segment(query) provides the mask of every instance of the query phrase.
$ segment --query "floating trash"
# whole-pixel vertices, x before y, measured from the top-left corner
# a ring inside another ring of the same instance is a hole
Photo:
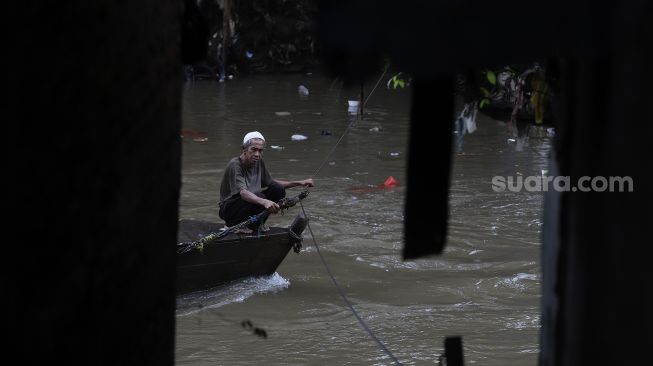
[[[400,153],[398,152],[391,152],[390,155],[395,157],[400,155]]]
[[[460,114],[456,119],[454,123],[455,125],[455,130],[454,132],[457,136],[457,145],[458,153],[462,154],[463,143],[465,134],[470,134],[476,131],[477,128],[476,123],[476,118],[478,109],[475,103],[466,103],[463,108]]]
[[[298,88],[298,92],[300,96],[305,97],[307,97],[309,94],[309,90],[304,85],[300,85]]]
[[[555,135],[555,129],[553,128],[547,128],[546,133],[547,131],[547,136],[550,137],[554,137]]]
[[[383,183],[376,185],[369,185],[355,186],[348,188],[348,191],[352,193],[373,193],[395,188],[399,185],[398,181],[392,176],[389,176]]]
[[[380,128],[378,127],[373,127],[368,130],[371,132],[379,132]]]
[[[477,127],[475,117],[475,113],[473,118],[466,118],[464,119],[465,125],[467,132],[471,134],[472,133],[476,131]]]
[[[351,100],[349,101],[348,102],[348,113],[354,115],[358,113],[359,103],[359,101]]]
[[[383,186],[385,188],[393,188],[397,186],[398,186],[398,181],[392,176],[390,176],[384,181]]]
[[[275,115],[280,116],[289,116],[292,114],[289,112],[285,111],[281,111],[279,112],[275,112]]]
[[[194,138],[193,141],[198,142],[204,142],[208,141],[208,138],[204,137],[205,138]]]
[[[252,52],[248,51],[246,51],[245,54],[248,59],[251,59],[252,58],[254,54]]]
[[[271,149],[276,150],[283,150],[284,148],[283,146],[273,145],[272,144]]]
[[[299,134],[295,134],[291,136],[291,140],[294,141],[302,141],[307,139],[309,137],[302,135]]]
[[[188,130],[182,130],[180,133],[180,137],[184,138],[187,137],[194,139],[201,139],[206,138],[206,133],[198,131]]]

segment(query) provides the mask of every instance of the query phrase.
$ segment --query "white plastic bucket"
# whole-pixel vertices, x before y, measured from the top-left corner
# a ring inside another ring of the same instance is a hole
[[[359,105],[359,101],[351,100],[349,101],[348,102],[348,113],[351,114],[357,114],[358,112]]]

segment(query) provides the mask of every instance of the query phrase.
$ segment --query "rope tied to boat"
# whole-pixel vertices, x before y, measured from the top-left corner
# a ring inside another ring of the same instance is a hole
[[[344,292],[344,291],[338,283],[331,271],[329,266],[321,252],[309,222],[307,226],[311,235],[313,243],[320,258],[328,274],[338,293],[361,326],[366,332],[385,354],[391,358],[397,365],[402,365],[402,364],[369,327],[355,309],[353,305]],[[308,217],[305,211],[303,204],[300,203],[301,209],[305,216]]]
[[[351,312],[365,331],[385,354],[392,359],[393,362],[398,365],[403,365],[377,336],[372,331],[355,309],[353,305],[346,295],[334,276],[329,266],[321,252],[314,235],[309,220],[307,224],[312,240],[320,259],[337,291]],[[312,177],[313,179],[320,172],[343,139],[351,129],[357,119],[354,117],[322,163],[315,172]],[[388,69],[387,64],[386,67],[371,93],[368,96],[364,103],[366,104],[369,99]],[[302,211],[307,219],[308,217],[305,210],[303,204],[299,202]]]

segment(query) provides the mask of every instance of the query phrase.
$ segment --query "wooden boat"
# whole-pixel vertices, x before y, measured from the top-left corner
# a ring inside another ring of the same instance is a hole
[[[270,227],[268,231],[262,233],[254,232],[250,234],[237,233],[233,230],[224,231],[222,224],[193,220],[180,220],[178,233],[177,295],[203,290],[222,285],[241,278],[272,275],[291,249],[297,253],[301,250],[302,235],[308,221],[300,212],[289,227]],[[287,208],[298,202],[300,198],[285,200],[282,207]],[[257,220],[261,217],[253,217],[249,220]],[[244,226],[246,222],[237,226]]]

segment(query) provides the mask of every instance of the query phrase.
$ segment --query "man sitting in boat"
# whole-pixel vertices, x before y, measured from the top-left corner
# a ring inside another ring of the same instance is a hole
[[[285,181],[272,178],[262,159],[262,155],[265,148],[265,139],[259,131],[248,132],[244,137],[241,155],[230,160],[225,169],[220,190],[219,215],[225,222],[226,227],[230,227],[246,220],[251,216],[256,215],[266,209],[271,213],[277,213],[280,209],[277,202],[286,196],[286,188],[302,186],[307,187],[313,187],[313,179],[308,179],[297,181]],[[248,230],[256,230],[261,223],[256,222]]]

